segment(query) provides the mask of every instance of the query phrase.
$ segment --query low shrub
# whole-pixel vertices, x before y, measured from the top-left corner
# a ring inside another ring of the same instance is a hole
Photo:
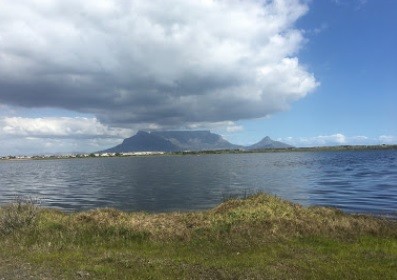
[[[7,205],[1,208],[0,215],[0,234],[9,234],[17,230],[35,225],[37,221],[39,212],[40,211],[39,206],[40,204],[38,199],[31,198],[27,199],[21,197],[17,197],[14,202]]]

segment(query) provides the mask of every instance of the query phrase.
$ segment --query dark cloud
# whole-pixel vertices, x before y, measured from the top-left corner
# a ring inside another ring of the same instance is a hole
[[[128,1],[45,1],[17,0],[2,3],[0,14],[0,103],[28,107],[49,107],[62,108],[95,115],[103,122],[113,126],[127,126],[133,124],[183,125],[188,123],[215,122],[263,117],[288,107],[290,103],[303,97],[317,86],[313,76],[300,66],[295,55],[302,43],[301,33],[293,28],[294,22],[306,12],[306,6],[297,0],[260,1],[186,0],[151,1],[142,0]]]

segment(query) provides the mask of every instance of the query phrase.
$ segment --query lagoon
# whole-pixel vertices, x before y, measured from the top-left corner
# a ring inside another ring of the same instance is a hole
[[[305,205],[321,205],[337,207],[351,213],[367,213],[397,218],[397,150],[368,150],[362,151],[285,152],[272,153],[165,156],[74,159],[52,160],[0,161],[0,204],[8,203],[18,196],[38,198],[44,207],[53,207],[68,211],[84,210],[101,207],[113,207],[121,210],[154,212],[199,210],[211,208],[230,196],[242,196],[259,191],[269,193]]]

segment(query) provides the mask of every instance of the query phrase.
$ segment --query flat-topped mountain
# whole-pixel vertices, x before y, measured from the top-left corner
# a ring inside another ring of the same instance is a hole
[[[206,131],[157,131],[151,132],[139,131],[137,134],[124,140],[121,144],[106,150],[103,152],[111,152],[115,153],[122,152],[157,151],[169,152],[184,151],[222,150],[243,149],[249,150],[267,148],[286,148],[291,146],[281,142],[272,140],[268,137],[266,137],[261,141],[254,145],[248,146],[247,147],[233,144],[224,139],[220,135]]]
[[[180,149],[178,150],[189,150],[193,151],[208,150],[233,149],[237,149],[241,147],[233,144],[224,139],[220,135],[212,133],[209,131],[163,131],[161,132],[150,132],[154,135],[166,139],[172,143]]]
[[[115,152],[113,153],[122,152],[149,151],[158,151],[171,152],[180,150],[178,146],[174,145],[173,143],[168,140],[164,138],[148,132],[140,131],[137,134],[129,138],[125,139],[121,144],[107,150],[104,152]]]

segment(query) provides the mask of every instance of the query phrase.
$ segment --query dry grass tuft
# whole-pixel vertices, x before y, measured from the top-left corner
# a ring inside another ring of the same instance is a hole
[[[68,215],[55,214],[51,212],[44,212],[47,219],[53,223],[59,223],[66,224],[71,231],[77,231],[83,227],[100,230],[115,229],[122,229],[137,233],[144,233],[154,240],[189,240],[198,235],[219,239],[227,237],[232,239],[241,238],[259,239],[282,238],[321,235],[338,238],[357,237],[364,235],[384,235],[397,237],[397,222],[366,216],[357,216],[345,214],[339,210],[325,207],[304,207],[298,204],[292,203],[271,195],[259,194],[243,199],[232,199],[209,211],[181,213],[176,212],[156,214],[123,212],[115,209],[100,209]]]
[[[192,231],[192,228],[205,224],[204,218],[198,218],[203,215],[200,213],[166,213],[158,214],[136,213],[129,213],[123,212],[113,209],[97,209],[97,210],[79,213],[71,216],[69,224],[73,227],[92,226],[103,229],[108,228],[123,228],[135,232],[142,232],[149,233],[153,239],[164,240],[169,240],[173,239],[183,240],[190,239]]]
[[[258,194],[243,200],[232,200],[224,203],[213,210],[214,216],[219,216],[219,220],[226,220],[231,224],[241,224],[252,229],[254,224],[268,234],[280,236],[303,236],[323,234],[323,235],[335,237],[358,236],[366,234],[375,235],[384,235],[397,236],[397,222],[363,215],[352,215],[346,214],[337,209],[322,207],[311,207],[307,208],[300,205],[282,199],[277,197],[264,194]]]
[[[19,197],[17,197],[14,202],[1,208],[0,215],[0,234],[9,234],[17,230],[32,226],[36,223],[40,211],[39,206],[39,201],[36,199],[26,199]]]

